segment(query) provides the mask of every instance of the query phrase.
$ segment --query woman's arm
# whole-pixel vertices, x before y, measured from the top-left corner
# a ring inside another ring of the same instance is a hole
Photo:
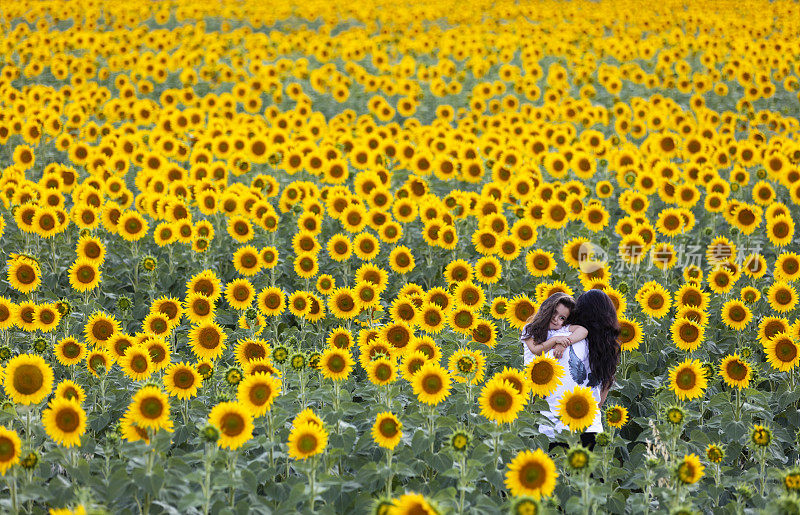
[[[612,385],[613,385],[613,381],[606,387],[605,387],[601,390],[600,397],[600,402],[598,408],[602,407],[606,399],[607,395],[610,390]]]
[[[523,341],[530,351],[535,355],[540,355],[543,353],[548,351],[558,344],[563,343],[568,338],[565,336],[555,336],[541,343],[534,343],[533,338],[529,338],[524,340]]]

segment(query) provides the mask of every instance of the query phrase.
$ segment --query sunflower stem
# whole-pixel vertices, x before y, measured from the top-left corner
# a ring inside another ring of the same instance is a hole
[[[393,471],[392,467],[393,449],[387,449],[387,459],[388,477],[386,487],[386,494],[387,498],[392,498],[392,491]]]
[[[315,487],[316,471],[316,467],[315,458],[313,457],[309,460],[310,472],[309,470],[310,490],[310,494],[309,498],[310,506],[311,511],[314,512],[315,508]]]
[[[236,465],[238,457],[238,451],[233,451],[229,453],[227,462],[228,468],[228,472],[231,474],[232,484],[235,484],[236,469]],[[235,497],[235,487],[230,485],[228,495],[229,505],[232,509],[234,507]]]
[[[210,509],[211,499],[211,473],[215,444],[206,443],[205,446],[204,462],[205,474],[202,489],[204,496],[204,502],[203,511],[204,515],[208,515]]]
[[[338,416],[340,405],[340,384],[338,380],[334,380],[334,409]],[[336,429],[337,434],[338,432],[338,423]]]
[[[9,484],[11,499],[12,509],[13,513],[19,513],[19,508],[17,496],[17,475],[16,470],[10,477]]]
[[[273,449],[274,445],[274,438],[273,415],[270,407],[267,412],[268,436],[269,436],[270,446],[269,452],[270,458],[270,467],[274,469],[275,465]]]

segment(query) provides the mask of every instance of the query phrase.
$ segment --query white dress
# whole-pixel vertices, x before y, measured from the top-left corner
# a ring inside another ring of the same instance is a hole
[[[600,402],[601,386],[592,373],[589,358],[588,340],[584,339],[573,344],[566,350],[558,361],[565,371],[561,379],[562,384],[546,399],[551,409],[543,414],[551,421],[551,425],[539,425],[539,431],[551,438],[558,432],[570,429],[561,423],[558,417],[559,404],[565,392],[573,390],[577,386],[589,387],[598,406]],[[593,421],[584,431],[591,433],[603,432],[601,414],[598,408]],[[569,326],[565,326],[556,331],[548,330],[548,340],[554,336],[570,336]],[[525,366],[535,357],[523,342],[524,352]],[[553,357],[553,351],[549,350],[546,355]]]

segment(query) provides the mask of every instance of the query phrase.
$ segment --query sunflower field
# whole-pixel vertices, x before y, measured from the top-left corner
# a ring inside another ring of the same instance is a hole
[[[795,233],[800,193],[800,8],[794,1],[517,1],[343,2],[18,0],[0,4],[0,458],[0,510],[4,513],[688,513],[797,513],[800,508],[800,319],[797,315],[800,241]],[[546,354],[524,367],[519,332],[544,299],[559,291],[577,295],[591,289],[605,290],[617,309],[622,353],[614,386],[602,407],[581,387],[565,393],[557,416],[571,429],[547,438],[547,398],[567,371]],[[600,411],[604,428],[590,451],[578,437]]]

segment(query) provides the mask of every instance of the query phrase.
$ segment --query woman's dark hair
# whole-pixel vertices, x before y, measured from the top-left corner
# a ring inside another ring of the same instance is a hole
[[[587,337],[589,354],[589,363],[593,374],[603,388],[608,388],[614,381],[617,366],[619,361],[620,347],[618,340],[620,329],[615,307],[609,296],[601,290],[593,289],[582,294],[577,300],[568,320],[570,324],[582,325],[589,332]]]
[[[562,292],[559,292],[552,295],[543,301],[536,313],[527,320],[522,333],[522,339],[533,338],[534,342],[541,343],[546,340],[550,322],[558,305],[563,305],[571,311],[575,308],[575,301],[572,296]]]

